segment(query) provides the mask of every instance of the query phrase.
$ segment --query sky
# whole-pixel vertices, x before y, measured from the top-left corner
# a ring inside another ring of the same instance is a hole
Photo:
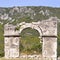
[[[0,0],[0,7],[7,7],[20,6],[45,6],[56,7],[60,7],[60,0]]]

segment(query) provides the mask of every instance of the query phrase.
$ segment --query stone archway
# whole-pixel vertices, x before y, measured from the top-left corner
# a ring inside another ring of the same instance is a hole
[[[21,33],[22,30],[26,28],[31,27],[32,29],[36,29],[40,33],[40,35],[42,37],[42,40],[43,40],[43,46],[42,46],[42,57],[43,57],[43,60],[57,60],[57,19],[56,18],[51,18],[47,20],[44,20],[44,21],[38,21],[39,22],[25,23],[25,22],[23,22],[17,25],[17,26],[20,26],[20,30],[19,31],[15,31],[15,28],[16,26],[13,26],[13,25],[9,25],[9,24],[7,24],[4,26],[4,36],[5,38],[4,41],[5,41],[5,57],[8,58],[10,57],[10,58],[13,57],[13,58],[19,57],[19,38],[20,36],[19,36],[19,33]],[[13,41],[11,42],[11,40]],[[11,47],[12,45],[13,47]],[[13,53],[12,53],[13,50]],[[13,43],[11,44],[11,43]],[[9,43],[9,44],[8,44]]]
[[[29,23],[21,22],[23,23],[20,23],[19,27],[20,25],[19,33],[21,33],[24,29],[29,28],[31,28],[37,30],[39,34],[39,38],[41,39],[40,42],[42,42],[42,37],[43,33],[42,30],[35,22]],[[37,21],[37,23],[38,23],[38,22]],[[42,43],[42,45],[43,45],[43,44]]]
[[[30,23],[23,23],[20,27],[19,32],[20,34],[22,30],[29,27],[33,29],[36,29],[39,33],[41,37],[43,33],[41,28],[36,24]]]
[[[28,27],[24,29],[23,29],[20,34],[20,47],[19,45],[20,49],[20,56],[27,55],[36,55],[34,54],[38,55],[37,54],[41,56],[42,54],[42,40],[40,36],[40,33],[35,29],[33,29],[29,27]],[[21,50],[21,45],[23,48]],[[34,42],[34,43],[33,44],[33,42]]]

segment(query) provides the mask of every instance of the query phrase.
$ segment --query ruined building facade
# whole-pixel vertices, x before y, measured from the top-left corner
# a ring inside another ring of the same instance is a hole
[[[10,24],[6,24],[4,27],[4,41],[5,45],[4,49],[5,53],[5,58],[14,58],[19,57],[19,53],[20,55],[19,50],[19,46],[20,36],[19,35],[23,29],[30,27],[30,28],[35,29],[38,31],[43,42],[42,43],[42,58],[43,56],[42,60],[57,60],[57,19],[55,18],[50,18],[50,19],[42,21],[35,22],[29,23],[27,23],[23,22],[15,26],[14,26]],[[20,29],[17,31],[14,29],[18,26],[20,26]]]

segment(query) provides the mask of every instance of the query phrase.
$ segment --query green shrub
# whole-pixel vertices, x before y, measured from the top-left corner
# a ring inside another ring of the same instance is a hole
[[[38,30],[37,32],[36,30],[29,28],[25,29],[24,29],[20,35],[21,36],[20,40],[21,46],[21,51],[23,51],[27,53],[27,52],[31,54],[33,54],[34,51],[36,51],[36,53],[41,53],[42,51],[42,44],[40,42],[40,38],[38,38],[39,36]]]

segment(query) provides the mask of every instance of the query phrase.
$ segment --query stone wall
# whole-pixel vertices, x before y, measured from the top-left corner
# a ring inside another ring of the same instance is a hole
[[[43,56],[45,60],[47,59],[56,60],[57,60],[57,38],[55,37],[45,37],[47,36],[43,37],[43,42],[44,40],[43,45],[43,51],[42,54],[43,52]],[[45,58],[46,58],[46,59],[45,59]]]
[[[5,36],[4,41],[5,45],[4,49],[5,53],[5,58],[14,58],[19,57],[19,35],[18,31],[16,35],[15,27],[11,25],[7,25],[9,26],[5,25],[4,36]]]
[[[29,27],[33,29],[36,29],[38,31],[43,42],[42,45],[42,55],[43,59],[41,60],[57,60],[57,19],[55,18],[50,18],[50,19],[42,21],[35,22],[29,23],[27,23],[23,22],[19,24],[16,26],[10,25],[8,24],[4,26],[4,34],[5,40],[4,38],[5,43],[4,41],[5,45],[5,57],[9,58],[9,57],[13,58],[12,57],[14,58],[19,57],[19,32],[20,34],[22,30]],[[20,29],[17,31],[15,31],[15,29],[18,25],[18,28],[20,25]],[[13,52],[13,53],[12,54],[12,52]]]

